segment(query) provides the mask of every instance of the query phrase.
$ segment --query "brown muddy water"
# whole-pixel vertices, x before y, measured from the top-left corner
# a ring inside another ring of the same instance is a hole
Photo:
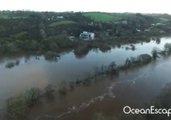
[[[55,93],[55,95],[48,98],[42,100],[42,102],[33,107],[30,113],[28,113],[28,120],[94,120],[97,114],[102,114],[110,117],[114,119],[123,114],[122,110],[125,105],[134,106],[140,106],[145,103],[155,98],[159,94],[161,90],[167,83],[171,82],[170,76],[171,66],[171,57],[163,59],[159,59],[155,62],[149,64],[139,68],[135,68],[127,71],[121,72],[118,77],[108,76],[102,76],[95,79],[92,79],[91,84],[78,86],[74,89],[64,96],[60,96],[59,94]],[[78,58],[74,55],[73,51],[67,53],[61,54],[59,61],[49,61],[45,60],[43,56],[34,56],[8,57],[4,57],[0,59],[0,120],[7,120],[3,116],[5,109],[6,100],[10,97],[22,93],[27,90],[31,88],[38,88],[43,89],[50,84],[57,89],[60,85],[61,81],[70,82],[75,80],[79,78],[83,78],[94,73],[97,68],[103,65],[108,65],[112,62],[115,61],[117,65],[123,64],[126,58],[133,57],[137,56],[144,53],[148,53],[151,54],[151,51],[156,47],[163,50],[165,43],[171,43],[171,37],[163,37],[159,43],[153,40],[147,43],[140,43],[134,44],[136,49],[134,50],[129,50],[125,48],[131,45],[123,45],[119,48],[112,48],[111,50],[104,53],[99,50],[91,50],[87,55],[82,58]],[[11,61],[15,61],[20,60],[20,64],[10,69],[5,67],[6,64]]]

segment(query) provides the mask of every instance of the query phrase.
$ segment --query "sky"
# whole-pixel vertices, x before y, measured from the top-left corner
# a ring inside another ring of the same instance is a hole
[[[85,12],[92,11],[111,12],[125,12],[144,13],[166,13],[171,14],[171,0],[0,0],[0,10],[22,10],[41,11],[51,11],[62,12],[66,11]]]

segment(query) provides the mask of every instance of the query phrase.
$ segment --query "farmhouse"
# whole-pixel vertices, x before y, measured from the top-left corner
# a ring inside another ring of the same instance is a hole
[[[84,33],[83,31],[80,35],[80,39],[85,40],[93,40],[95,38],[95,34],[93,33],[84,31]]]

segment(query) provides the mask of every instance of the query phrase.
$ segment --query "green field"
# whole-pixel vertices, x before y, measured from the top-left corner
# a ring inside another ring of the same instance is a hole
[[[89,12],[87,13],[83,13],[84,16],[88,17],[97,22],[115,22],[123,18],[123,15],[111,13],[107,13],[93,12]]]

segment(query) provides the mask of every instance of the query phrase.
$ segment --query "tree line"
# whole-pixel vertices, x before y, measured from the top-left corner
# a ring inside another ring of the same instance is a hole
[[[0,14],[0,53],[7,53],[30,52],[56,51],[58,52],[64,49],[73,49],[79,45],[79,42],[83,42],[79,38],[79,34],[83,31],[95,32],[98,43],[101,40],[105,39],[109,40],[109,38],[114,39],[130,38],[131,37],[147,34],[157,35],[161,32],[165,33],[169,31],[170,29],[169,25],[171,25],[171,21],[167,20],[171,17],[169,16],[165,15],[153,15],[133,14],[127,13],[129,14],[123,14],[119,19],[111,21],[102,22],[94,20],[90,17],[85,16],[83,13],[79,12],[73,13],[75,12],[65,12],[61,13],[49,12],[44,12],[22,11],[1,11]],[[160,23],[163,25],[154,26],[150,32],[145,32],[150,28],[152,24],[157,25],[155,24]],[[73,41],[69,39],[69,36],[74,36],[75,40]],[[163,22],[160,18],[164,16],[166,20]],[[117,13],[111,15],[115,16]],[[99,13],[102,14],[107,14],[105,13]]]

